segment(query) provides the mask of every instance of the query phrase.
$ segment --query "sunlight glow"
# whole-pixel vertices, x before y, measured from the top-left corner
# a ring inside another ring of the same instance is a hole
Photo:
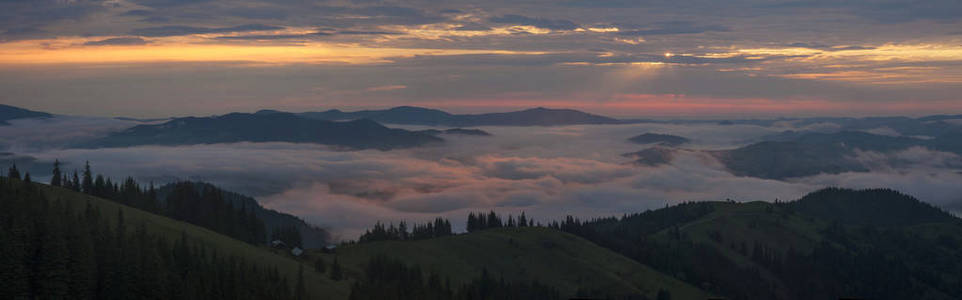
[[[380,48],[355,45],[314,42],[305,42],[298,44],[257,45],[213,44],[185,43],[177,40],[132,46],[101,46],[95,47],[83,46],[84,39],[37,40],[16,42],[3,44],[0,48],[0,64],[11,65],[37,64],[86,63],[94,64],[164,62],[250,62],[276,64],[307,63],[311,64],[324,63],[364,64],[392,62],[392,58],[411,57],[418,55],[435,55],[494,54],[537,55],[545,52],[492,50]]]

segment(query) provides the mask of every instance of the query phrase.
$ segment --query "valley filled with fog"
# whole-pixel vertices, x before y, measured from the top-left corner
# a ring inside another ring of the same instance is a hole
[[[174,146],[143,146],[77,150],[71,146],[143,123],[129,120],[56,116],[49,119],[21,119],[0,128],[5,161],[21,164],[46,181],[50,174],[43,171],[57,158],[65,165],[61,168],[71,173],[89,160],[95,171],[114,178],[132,176],[139,181],[161,184],[182,180],[208,181],[226,189],[254,196],[265,207],[300,216],[309,222],[329,229],[340,239],[354,239],[374,222],[425,221],[442,215],[455,221],[455,230],[463,230],[463,218],[468,212],[494,210],[506,215],[524,213],[538,221],[556,220],[572,213],[579,217],[609,216],[660,208],[682,202],[713,200],[758,201],[793,200],[825,186],[860,188],[890,187],[957,214],[962,208],[962,178],[959,155],[918,146],[884,152],[856,149],[851,160],[859,162],[866,170],[833,172],[778,180],[734,175],[712,152],[746,146],[786,131],[833,133],[842,126],[831,122],[786,121],[763,124],[720,124],[716,122],[676,122],[600,125],[536,126],[473,126],[492,135],[486,136],[443,134],[444,142],[410,148],[389,150],[345,150],[317,144],[274,142],[245,142]],[[624,155],[654,146],[629,142],[629,138],[645,133],[669,134],[690,139],[689,143],[666,148],[671,158],[662,163],[641,164]],[[863,131],[886,136],[900,135],[890,128],[882,127]],[[393,128],[423,130],[435,127],[406,125],[386,125]]]

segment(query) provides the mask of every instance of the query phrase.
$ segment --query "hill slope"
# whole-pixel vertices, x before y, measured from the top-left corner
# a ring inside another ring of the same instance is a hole
[[[683,299],[708,297],[704,292],[575,236],[546,228],[508,228],[434,239],[402,242],[388,241],[342,246],[336,254],[312,252],[298,259],[291,258],[284,250],[275,250],[248,244],[203,228],[88,195],[57,187],[39,184],[34,184],[44,196],[63,204],[65,209],[79,213],[88,205],[101,212],[108,222],[116,223],[119,214],[134,234],[134,228],[143,227],[147,233],[166,239],[172,243],[184,237],[191,242],[216,252],[218,256],[235,256],[267,269],[275,268],[293,284],[300,268],[304,269],[303,277],[309,297],[324,299],[348,299],[350,283],[363,276],[362,269],[371,258],[383,254],[399,257],[406,263],[437,271],[456,283],[476,279],[483,267],[496,276],[504,276],[505,280],[536,280],[559,289],[566,295],[573,296],[576,292],[615,295],[638,294],[653,298],[661,290],[668,291],[675,297]],[[335,255],[344,269],[347,280],[332,281],[326,273],[315,272],[311,265],[317,259],[324,259],[330,265]]]
[[[962,296],[962,225],[959,219],[903,194],[890,190],[850,190],[833,188],[815,192],[797,201],[777,204],[758,202],[743,203],[727,202],[691,203],[629,216],[619,219],[613,218],[559,225],[560,229],[576,234],[712,292],[735,299],[824,299],[846,297],[873,299],[957,299]]]
[[[484,267],[495,276],[503,276],[506,281],[536,280],[542,283],[559,288],[564,296],[573,297],[578,290],[591,291],[596,295],[642,295],[654,299],[660,289],[668,290],[675,299],[702,299],[709,296],[698,289],[575,236],[546,228],[527,227],[494,229],[453,236],[432,239],[411,241],[381,241],[344,246],[337,249],[337,257],[351,275],[360,276],[362,268],[369,258],[379,255],[393,256],[451,278],[453,284],[463,283],[478,277]]]
[[[10,124],[5,121],[24,118],[48,118],[53,116],[48,113],[33,111],[12,106],[0,104],[0,126]]]
[[[202,182],[194,182],[193,184],[199,192],[206,188],[214,189],[221,192],[225,200],[230,201],[233,207],[241,207],[252,209],[256,217],[264,222],[268,234],[276,230],[289,227],[297,228],[300,233],[305,248],[314,249],[321,248],[328,245],[330,239],[330,235],[326,230],[314,226],[307,223],[298,217],[288,214],[269,209],[263,208],[254,198],[234,192],[223,190],[211,184]],[[159,188],[157,192],[158,200],[163,201],[173,188],[174,184],[169,184]]]
[[[62,201],[66,208],[75,212],[82,212],[88,203],[94,208],[100,210],[101,214],[111,222],[116,222],[117,212],[121,211],[131,231],[141,224],[145,225],[148,233],[165,237],[172,243],[185,235],[192,243],[206,246],[222,255],[232,255],[243,258],[247,261],[255,263],[262,268],[277,268],[280,274],[291,280],[298,278],[298,271],[303,262],[291,258],[281,252],[251,245],[228,237],[200,227],[168,218],[99,198],[65,189],[39,184],[34,184],[50,199],[57,199]],[[308,265],[304,265],[304,279],[307,284],[308,294],[314,298],[325,299],[329,297],[336,299],[346,299],[349,292],[348,282],[333,282],[321,274],[317,273]]]

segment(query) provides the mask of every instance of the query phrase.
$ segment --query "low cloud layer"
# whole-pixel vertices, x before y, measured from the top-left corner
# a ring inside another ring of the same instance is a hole
[[[243,143],[169,147],[151,146],[97,150],[34,148],[13,145],[23,154],[35,156],[41,161],[57,159],[67,162],[66,170],[78,168],[88,159],[97,171],[115,177],[131,175],[143,181],[159,183],[185,179],[206,180],[230,189],[256,196],[265,206],[301,216],[309,221],[330,228],[342,238],[351,239],[375,222],[422,221],[441,215],[451,218],[458,229],[468,211],[493,209],[509,215],[524,212],[540,221],[554,220],[569,214],[584,217],[617,215],[653,209],[686,201],[720,200],[755,201],[791,200],[827,185],[858,188],[891,187],[950,210],[962,207],[962,175],[956,172],[958,156],[916,148],[892,154],[859,153],[859,159],[872,165],[873,172],[823,175],[784,181],[732,176],[711,156],[699,151],[737,147],[788,128],[786,123],[770,127],[746,125],[684,124],[641,124],[631,125],[540,127],[483,127],[494,137],[446,136],[447,142],[439,146],[390,151],[335,151],[319,145],[279,143]],[[628,143],[626,138],[646,132],[674,134],[692,139],[691,151],[677,152],[672,163],[655,167],[636,166],[620,154],[641,150],[647,146]],[[18,141],[34,145],[41,139]],[[25,124],[14,124],[10,131]],[[74,139],[69,135],[60,140]]]

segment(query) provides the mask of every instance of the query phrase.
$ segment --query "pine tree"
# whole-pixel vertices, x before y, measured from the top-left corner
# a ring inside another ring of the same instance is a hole
[[[61,186],[62,184],[61,179],[62,173],[61,173],[59,160],[55,160],[54,167],[52,172],[52,176],[51,180],[50,185],[55,186]]]
[[[75,191],[80,191],[81,187],[81,185],[78,174],[76,170],[74,170],[72,178],[71,188]]]
[[[477,224],[477,220],[474,213],[470,212],[467,218],[467,222],[466,229],[469,232],[473,232],[478,230]]]
[[[502,222],[500,217],[492,210],[488,215],[487,222],[487,227],[485,228],[498,228],[502,227]]]
[[[93,176],[90,167],[89,161],[87,161],[83,173],[82,186],[81,191],[87,194],[92,194],[94,187]]]
[[[21,179],[21,176],[19,171],[16,166],[16,164],[13,164],[8,171],[8,173],[7,177],[17,179]]]

